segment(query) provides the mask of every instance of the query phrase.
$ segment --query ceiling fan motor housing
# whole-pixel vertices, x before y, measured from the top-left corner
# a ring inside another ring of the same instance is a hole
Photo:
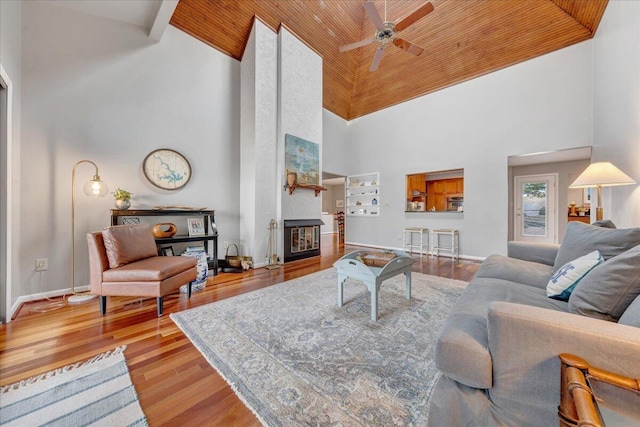
[[[384,22],[384,28],[376,31],[375,35],[375,39],[378,41],[385,42],[390,40],[396,37],[395,24],[392,22]]]

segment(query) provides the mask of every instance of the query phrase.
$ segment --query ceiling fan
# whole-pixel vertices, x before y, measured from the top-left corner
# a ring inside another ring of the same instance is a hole
[[[397,33],[407,28],[434,10],[432,3],[428,2],[418,8],[396,24],[386,20],[386,0],[385,1],[385,20],[383,21],[376,9],[373,1],[367,1],[364,5],[365,10],[369,16],[376,29],[374,37],[357,42],[341,46],[338,51],[344,52],[377,42],[380,43],[372,62],[369,71],[372,72],[378,69],[384,50],[388,42],[392,42],[396,46],[416,56],[420,55],[424,49],[399,37]]]

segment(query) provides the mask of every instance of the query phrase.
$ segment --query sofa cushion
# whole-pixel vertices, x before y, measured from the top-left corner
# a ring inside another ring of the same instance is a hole
[[[544,289],[553,273],[553,267],[548,265],[499,255],[490,255],[482,264],[476,273],[475,278],[498,278]]]
[[[640,328],[640,294],[629,306],[624,312],[620,318],[618,323],[630,326],[634,326]]]
[[[487,322],[489,305],[496,301],[512,302],[566,312],[568,310],[566,302],[547,298],[544,287],[541,288],[490,277],[481,278],[475,277],[459,298],[444,325],[435,348],[435,363],[439,370],[450,378],[471,387],[486,389],[492,387],[492,360],[488,348],[488,335]]]
[[[595,268],[584,277],[576,287],[569,300],[569,310],[574,313],[616,322],[629,306],[640,293],[640,245],[629,250],[612,258]]]
[[[600,250],[605,260],[624,252],[640,244],[640,228],[620,229],[614,229],[586,224],[577,221],[573,221],[568,224],[565,236],[558,251],[554,265],[555,271],[568,262],[596,250]]]
[[[122,225],[105,228],[102,232],[105,248],[110,268],[115,268],[120,267],[129,263],[153,256],[157,256],[157,250],[154,238],[150,227],[145,224],[136,224],[134,225]]]
[[[565,264],[553,274],[548,283],[546,288],[547,296],[564,301],[568,301],[570,296],[576,287],[581,281],[593,268],[602,263],[604,259],[599,251],[597,250],[578,258]]]
[[[613,222],[611,220],[607,219],[608,220],[600,220],[596,221],[591,225],[608,228],[615,229],[617,228]]]

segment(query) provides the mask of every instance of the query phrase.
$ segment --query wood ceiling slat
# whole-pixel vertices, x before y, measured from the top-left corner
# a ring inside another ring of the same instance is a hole
[[[401,37],[425,49],[424,53],[417,57],[391,45],[386,47],[379,70],[373,73],[368,71],[378,43],[343,53],[338,52],[339,46],[372,37],[375,29],[363,8],[364,0],[180,0],[170,23],[235,59],[241,59],[254,15],[272,29],[277,29],[282,23],[323,56],[323,106],[334,113],[349,120],[535,57],[593,37],[607,4],[606,0],[432,0],[435,10],[400,33]],[[423,4],[425,0],[387,0],[387,20],[398,22]],[[375,0],[376,9],[384,20],[385,0]]]

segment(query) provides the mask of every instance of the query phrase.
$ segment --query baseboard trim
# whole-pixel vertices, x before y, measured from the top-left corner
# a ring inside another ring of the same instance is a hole
[[[71,294],[71,288],[57,290],[45,292],[40,292],[36,294],[24,295],[17,298],[16,302],[12,305],[11,310],[10,318],[13,319],[15,315],[19,312],[23,304],[30,302],[37,301],[45,300],[48,298],[53,298]],[[89,286],[80,286],[75,288],[76,292],[84,292],[89,290]]]
[[[400,247],[396,247],[382,246],[368,244],[355,242],[345,242],[346,245],[365,247],[380,249],[389,249],[393,250],[404,251],[404,248]],[[487,257],[483,257],[468,255],[460,254],[458,259],[463,259],[473,261],[484,261]],[[452,258],[452,254],[448,253],[441,253],[440,256],[445,257]],[[423,251],[422,254],[425,255],[433,255],[432,251],[426,252]],[[414,251],[413,254],[418,254],[418,251]]]

